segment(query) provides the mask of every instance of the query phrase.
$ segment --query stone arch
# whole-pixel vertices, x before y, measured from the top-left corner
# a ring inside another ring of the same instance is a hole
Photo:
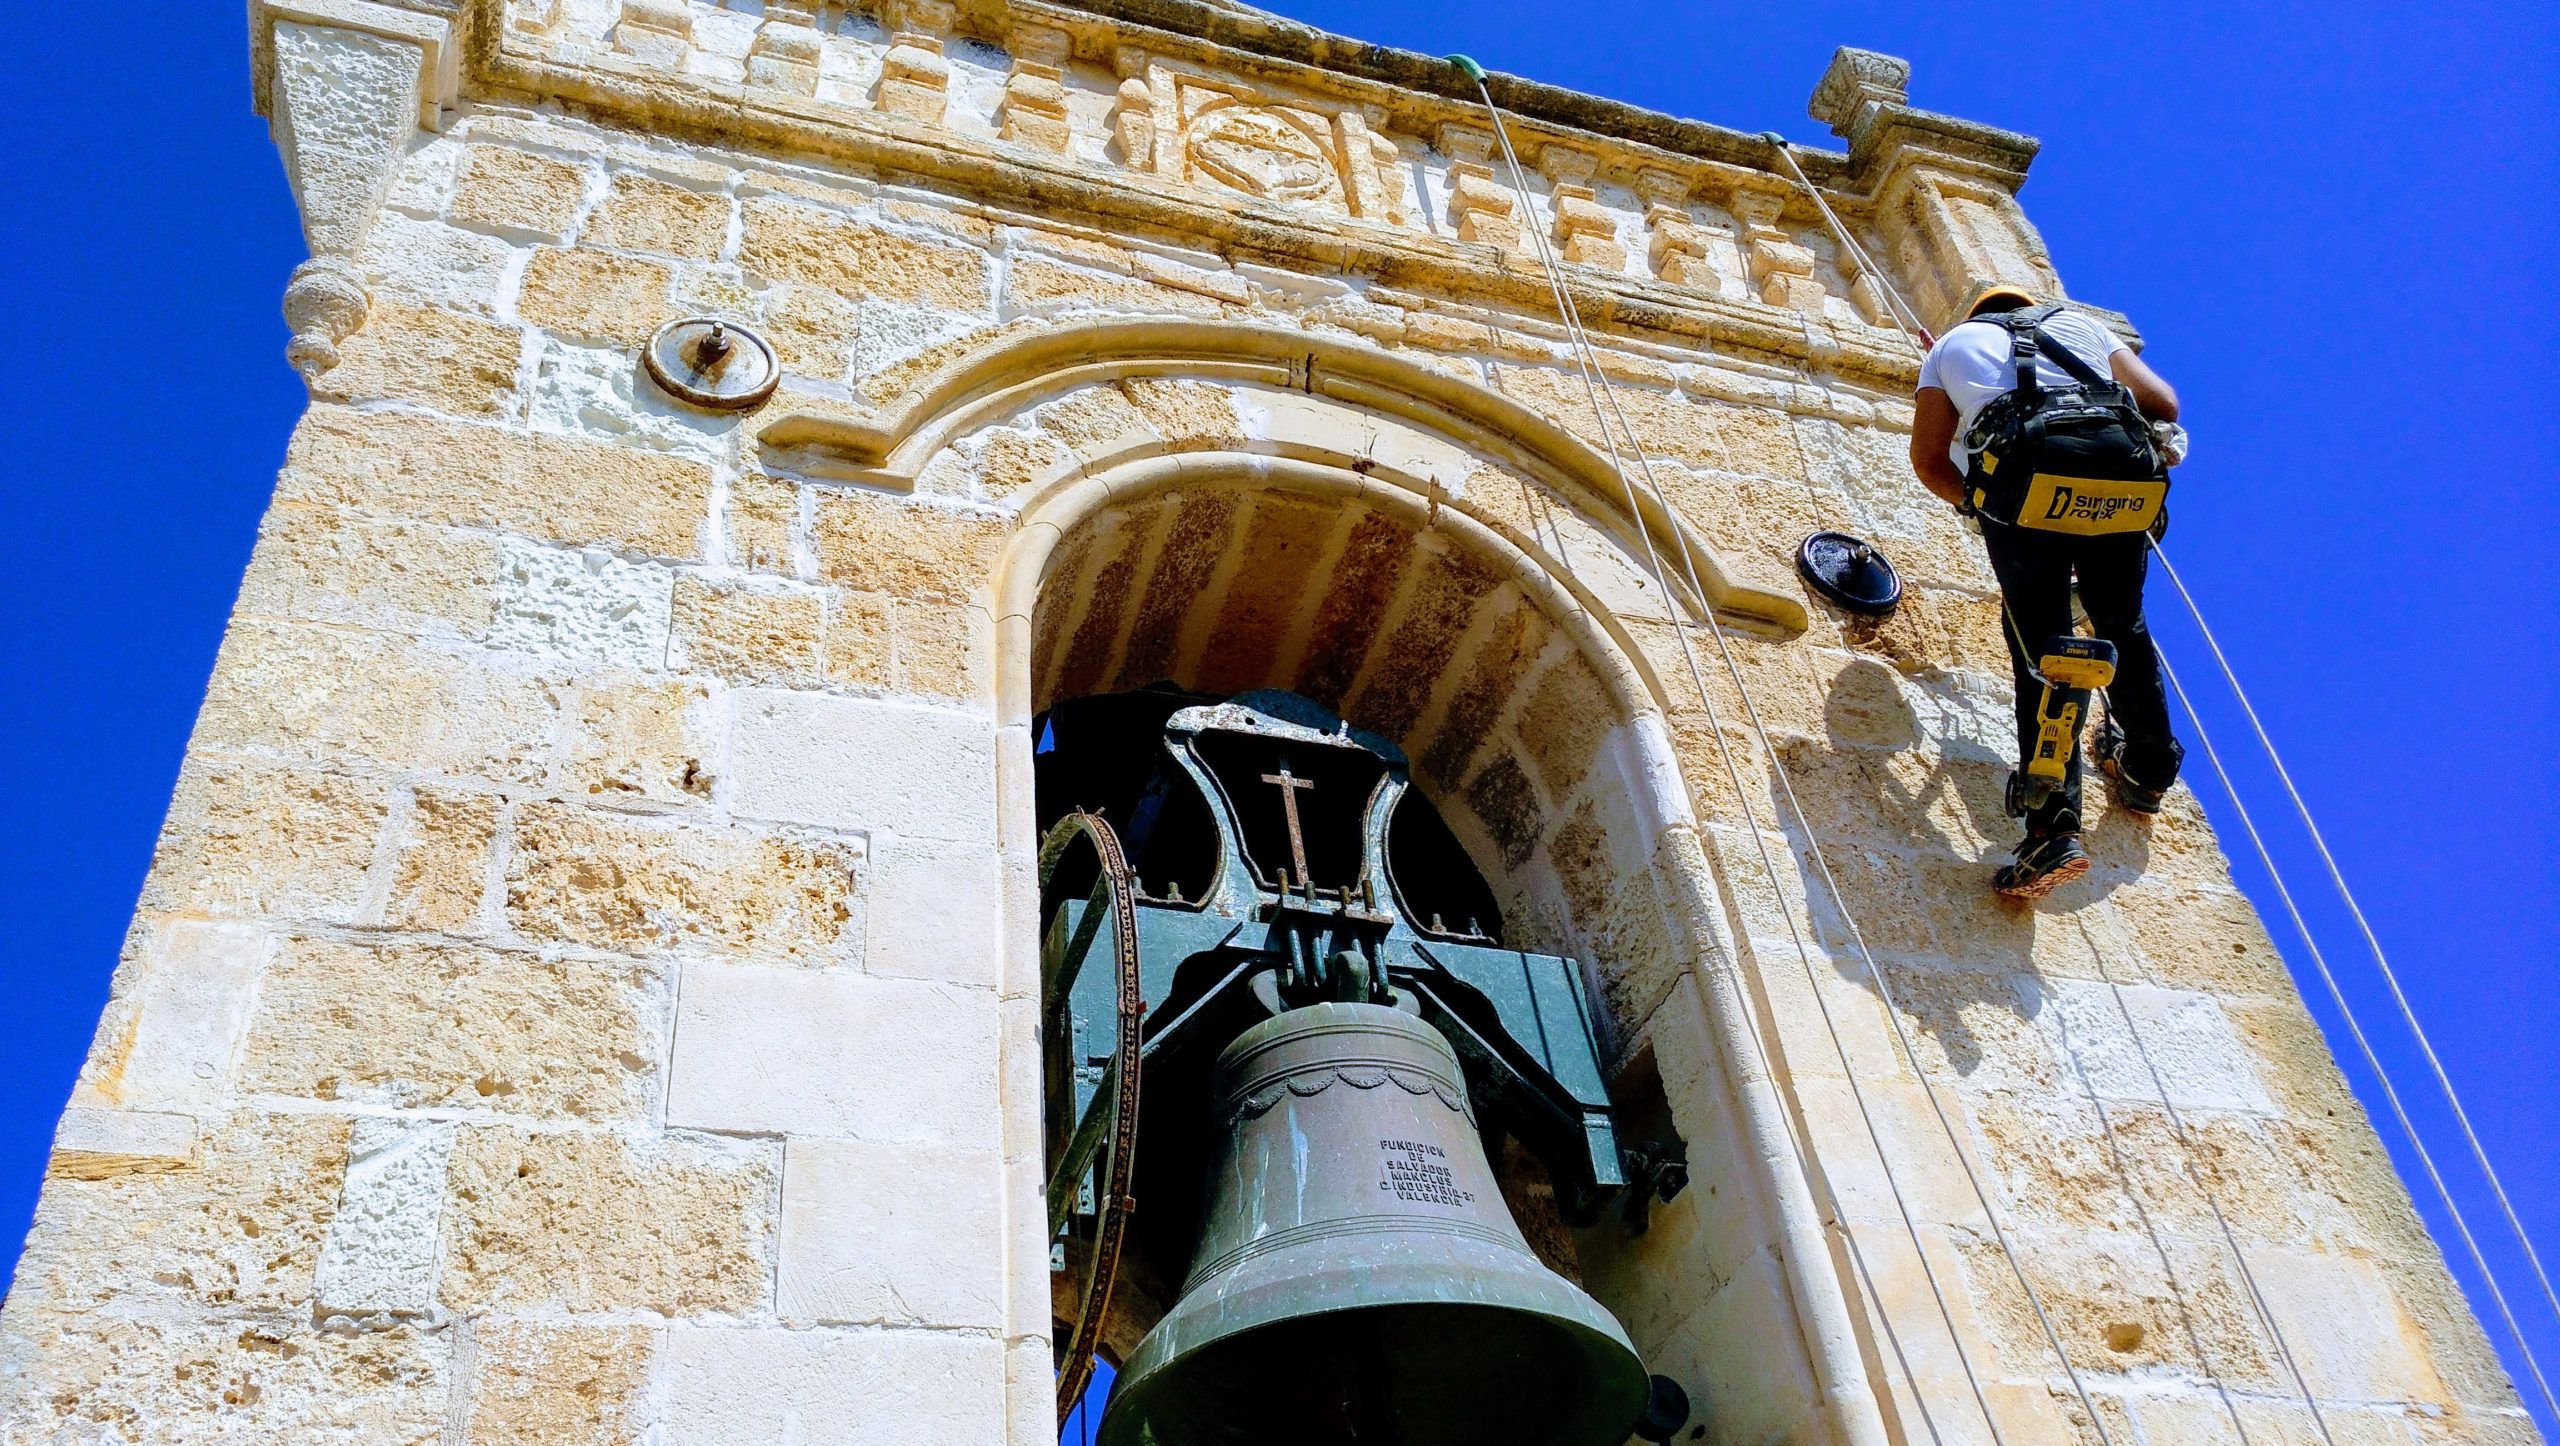
[[[1687,521],[1639,488],[1632,499],[1607,457],[1561,422],[1474,380],[1411,355],[1345,339],[1343,334],[1228,321],[1098,318],[1055,324],[1029,320],[953,339],[867,379],[856,402],[787,393],[756,434],[769,459],[795,470],[898,490],[914,489],[955,441],[1083,386],[1126,379],[1186,378],[1248,383],[1330,405],[1330,414],[1402,422],[1416,435],[1437,437],[1580,501],[1638,549],[1695,557],[1706,597],[1688,602],[1791,632],[1808,623],[1801,597],[1746,576]],[[1253,438],[1268,445],[1248,449],[1342,462],[1492,522],[1462,490],[1385,455],[1334,452],[1319,427],[1307,438]],[[1074,437],[1075,465],[1063,472],[1083,475],[1148,449],[1113,445],[1119,436]],[[1569,579],[1571,566],[1550,569]]]
[[[1655,685],[1578,595],[1487,526],[1404,488],[1337,466],[1293,458],[1206,451],[1134,461],[1054,494],[1023,521],[1024,550],[1008,563],[1040,581],[1029,600],[1022,684],[1033,712],[1059,699],[1165,681],[1220,695],[1273,686],[1304,693],[1406,746],[1419,788],[1441,809],[1536,948],[1618,961],[1601,976],[1625,1031],[1641,1025],[1636,999],[1676,947],[1653,889],[1649,840],[1667,820],[1638,818],[1646,781],[1625,776],[1642,749],[1633,734],[1660,729]],[[1641,898],[1612,923],[1610,880],[1645,878]]]
[[[1658,519],[1608,509],[1557,449],[1521,448],[1491,434],[1507,417],[1356,403],[1348,380],[1156,361],[1123,372],[1074,362],[1046,379],[945,389],[959,422],[912,414],[872,458],[912,474],[914,487],[1012,511],[989,602],[1011,869],[1010,978],[1023,996],[1037,992],[1037,907],[1030,894],[1031,718],[1056,699],[1165,681],[1222,693],[1269,685],[1304,691],[1407,746],[1421,790],[1439,806],[1501,898],[1516,943],[1582,959],[1604,1001],[1617,1054],[1657,1078],[1701,1176],[1721,1184],[1665,1210],[1665,1226],[1612,1257],[1591,1287],[1629,1323],[1644,1351],[1752,1438],[1875,1442],[1881,1429],[1849,1307],[1802,1173],[1789,1168],[1781,1101],[1756,1064],[1731,972],[1732,941],[1666,727],[1663,691],[1639,636],[1698,608],[1649,581],[1629,532]],[[1718,573],[1707,582],[1714,607],[1753,601],[1765,623],[1781,610]],[[1037,1087],[1006,1104],[1014,1139],[1037,1142]],[[1766,1347],[1786,1338],[1803,1349],[1782,1367]],[[1452,384],[1443,394],[1499,402],[1479,386]]]

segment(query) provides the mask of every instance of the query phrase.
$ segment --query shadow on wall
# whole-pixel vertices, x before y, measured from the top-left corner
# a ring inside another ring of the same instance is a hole
[[[2149,853],[2148,825],[2105,804],[2101,781],[2090,776],[2089,845],[2099,867],[2037,906],[1993,893],[1988,875],[2008,858],[2021,829],[2002,806],[2009,762],[1923,725],[1895,668],[1862,658],[1839,670],[1825,690],[1822,738],[1778,737],[1778,754],[1841,895],[1836,903],[1802,829],[1772,778],[1766,805],[1786,826],[1813,930],[1810,943],[1830,960],[1839,977],[1871,988],[1850,918],[1909,1020],[1959,1075],[1972,1076],[2001,1044],[1988,1036],[2032,1031],[2048,996],[2048,966],[2054,958],[2095,958],[2106,945],[2093,921],[2103,900],[2142,875]]]

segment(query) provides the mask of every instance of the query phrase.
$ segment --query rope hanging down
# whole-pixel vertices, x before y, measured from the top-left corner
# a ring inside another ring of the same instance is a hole
[[[1903,1052],[1915,1073],[1995,1238],[2098,1436],[2101,1446],[2113,1446],[2104,1423],[2058,1335],[1979,1178],[1963,1150],[1960,1139],[1901,1022],[1899,1006],[1881,969],[1876,965],[1806,817],[1781,766],[1777,765],[1775,749],[1752,701],[1719,620],[1700,581],[1696,558],[1688,539],[1675,525],[1672,530],[1679,544],[1688,581],[1724,657],[1727,668],[1786,801],[1810,847],[1829,894],[1849,929],[1868,971],[1886,1005],[1886,1013]],[[1649,532],[1642,524],[1642,511],[1611,431],[1610,419],[1613,414],[1630,450],[1634,451],[1658,506],[1666,516],[1675,516],[1650,460],[1617,401],[1614,390],[1599,369],[1594,349],[1538,222],[1523,171],[1510,142],[1498,107],[1493,103],[1481,69],[1468,62],[1461,62],[1475,81],[1500,142],[1523,213],[1556,300],[1594,409],[1595,419],[1611,457],[1612,467],[1626,490],[1631,513],[1643,542],[1654,580],[1667,602],[1673,595]],[[1987,1425],[1997,1441],[2000,1435],[1960,1335],[1948,1314],[1943,1293],[1923,1249],[1920,1258],[1958,1354]],[[1736,776],[1737,796],[1743,799],[1747,814],[1750,810],[1747,792],[1740,788],[1738,769],[1731,763],[1730,748],[1715,717],[1712,698],[1689,645],[1686,630],[1675,624],[1674,633],[1680,640],[1684,657],[1721,749],[1726,753],[1728,770]],[[1785,890],[1753,812],[1752,817],[1754,839],[1772,887],[1789,919],[1790,931],[1810,977],[1812,973],[1811,955],[1784,904]],[[1855,1085],[1856,1071],[1850,1068],[1853,1096],[1891,1182],[1892,1168],[1882,1151],[1881,1140],[1861,1091]],[[1814,996],[1830,1026],[1829,1011],[1817,986]],[[1903,1202],[1898,1183],[1893,1188],[1899,1205]],[[1906,1204],[1904,1208],[1906,1227],[1911,1224]],[[1836,1027],[1831,1029],[1836,1047],[1839,1043]],[[1719,429],[1719,446],[1725,446]],[[1843,1050],[1844,1067],[1849,1064]],[[1919,1247],[1915,1229],[1914,1246]],[[1914,1380],[1915,1399],[1919,1394]]]
[[[1982,1401],[1981,1387],[1955,1328],[1949,1308],[1935,1274],[1920,1243],[1916,1222],[1885,1152],[1880,1134],[1860,1097],[1861,1114],[1866,1122],[1868,1135],[1886,1175],[1887,1184],[1918,1254],[1941,1316],[1949,1330],[1962,1365],[1973,1388],[1977,1403]],[[1879,1304],[1878,1315],[1889,1343],[1911,1389],[1925,1426],[1933,1442],[1943,1441],[1895,1327]],[[1775,1080],[1776,1071],[1765,1040],[1761,1036],[1756,1018],[1750,1011],[1742,984],[1729,959],[1727,963],[1727,987],[1732,989],[1764,1077]],[[1862,1248],[1855,1235],[1838,1221],[1836,1207],[1826,1225],[1838,1231],[1850,1251],[1852,1262],[1871,1300],[1882,1300]],[[1546,252],[1545,238],[1539,233],[1535,237],[1554,301],[1558,304],[1559,315],[1569,318],[1568,327],[1579,318],[1562,286],[1560,274]],[[1500,116],[1487,94],[1486,101],[1497,138],[1501,141],[1517,192],[1525,209],[1528,203],[1524,180]],[[1795,1155],[1798,1173],[1808,1180],[1817,1179],[1810,1167],[1811,1152],[1807,1142],[1798,1138],[1794,1117],[1781,1109],[1790,1149]],[[1710,725],[1721,734],[1712,697],[1706,691],[1694,656],[1684,634],[1681,639],[1684,657],[1706,707]],[[1610,451],[1613,469],[1627,490],[1628,504],[1632,512],[1638,508],[1632,488],[1618,459],[1615,440],[1603,423],[1603,439]],[[1663,584],[1659,559],[1654,551],[1649,533],[1643,536],[1651,575],[1667,599],[1670,591]],[[1574,355],[1588,394],[1593,390],[1595,373],[1583,349],[1577,349]],[[1729,750],[1725,750],[1724,763],[1738,797],[1743,798],[1748,811],[1747,795]],[[1463,56],[1455,60],[1484,88],[1482,72]],[[1811,976],[1810,958],[1799,935],[1796,943]],[[1983,1407],[1996,1444],[2000,1441],[1997,1424],[1990,1422],[1987,1405]],[[1845,1065],[1845,1047],[1841,1044],[1835,1027],[1830,1031],[1836,1048],[1840,1048]],[[1563,536],[1560,528],[1555,531],[1559,554],[1563,555]],[[1853,1070],[1847,1072],[1853,1093],[1859,1091]],[[1791,933],[1796,929],[1791,913],[1788,920]],[[1564,559],[1568,573],[1572,568],[1569,557]],[[1762,861],[1767,862],[1764,844]],[[1827,1004],[1824,1013],[1828,1024]]]
[[[2164,673],[2258,857],[2268,875],[2334,1006],[2338,1009],[2362,1057],[2380,1085],[2393,1114],[2453,1222],[2511,1337],[2549,1408],[2560,1417],[2560,1404],[2546,1375],[2430,1151],[2426,1147],[2359,1018],[2355,1014],[2306,921],[2192,701],[2163,650],[2161,660]]]
[[[2216,1217],[2220,1232],[2251,1298],[2253,1310],[2268,1333],[2324,1439],[2331,1446],[2336,1446],[2328,1424],[2286,1338],[2258,1284],[2255,1275],[2239,1245],[2217,1198],[2205,1188],[2194,1157],[2194,1146],[2181,1118],[2171,1103],[2164,1083],[2154,1067],[2151,1071],[2163,1105],[2171,1114],[2175,1137],[2180,1141],[2186,1172],[2203,1194]],[[1872,260],[1832,209],[1818,188],[1814,187],[1792,155],[1790,144],[1782,137],[1771,131],[1764,137],[1771,142],[1797,182],[1809,195],[1845,249],[1849,251],[1875,280],[1897,314],[1921,341],[1924,347],[1933,343],[1933,337],[1919,321],[1913,308],[1887,273],[1873,265]],[[2290,894],[2275,871],[2271,858],[2260,842],[2258,852],[2285,898],[2289,912],[2293,912],[2297,928],[2302,930],[2306,944],[2312,948],[2315,959],[2319,958],[2317,948],[2303,924],[2298,910],[2293,910]],[[2503,1294],[2499,1292],[2494,1279],[2489,1279],[2490,1287],[2508,1321],[2509,1326],[2535,1375],[2538,1383],[2542,1380],[2541,1368],[2523,1342],[2521,1335],[2515,1332],[2512,1314],[2505,1310]],[[2195,614],[2200,629],[2204,630],[2210,643],[2214,640],[2197,607],[2171,566],[2170,571],[2191,613]],[[2393,1094],[2396,1108],[2396,1091],[2392,1091],[2388,1078],[2381,1073],[2379,1061],[2368,1048],[2365,1053],[2388,1092]],[[2217,658],[2223,662],[2223,672],[2236,693],[2240,685],[2223,658],[2216,642],[2214,648]],[[2199,737],[2204,738],[2201,722],[2181,691],[2181,703],[2186,705],[2189,716],[2195,720]],[[2414,1130],[2410,1129],[2404,1112],[2402,1119],[2404,1129],[2409,1131],[2412,1142],[2424,1157],[2424,1146],[2418,1144]],[[2236,790],[2231,795],[2246,825],[2250,822],[2245,807],[2240,805]],[[2475,1245],[2471,1253],[2487,1279],[2486,1265]],[[2145,1057],[2146,1067],[2150,1065],[2149,1052],[2137,1033],[2134,1037]],[[2014,619],[2008,617],[2004,598],[2003,616],[2012,634],[2016,631]],[[2331,983],[2331,994],[2344,1011],[2344,998]],[[2440,1176],[2437,1181],[2440,1195],[2444,1197],[2449,1210],[2453,1208],[2450,1197],[2444,1193]],[[2342,891],[2345,887],[2343,879],[2338,877],[2332,861],[2332,873]],[[2550,1294],[2549,1280],[2546,1275],[2543,1280],[2547,1298]],[[2258,842],[2253,824],[2249,824],[2253,842]],[[2554,1299],[2555,1313],[2560,1313],[2560,1299]],[[2163,653],[2161,661],[2165,672],[2168,668],[2167,659]],[[2321,960],[2321,968],[2325,978],[2327,973],[2325,960]],[[2469,1243],[2468,1226],[2463,1225],[2465,1240]],[[2165,553],[2160,553],[2164,566],[2169,566]],[[2224,779],[2226,790],[2231,786],[2226,773]],[[2535,1270],[2540,1271],[2540,1261],[2535,1257]],[[2264,743],[2266,737],[2261,727],[2259,736]],[[2454,1211],[2457,1224],[2461,1223],[2459,1212]],[[2547,1401],[2550,1396],[2547,1384],[2544,1388]],[[2251,710],[2252,723],[2256,723],[2255,712]],[[2245,694],[2242,698],[2244,708],[2248,707]],[[2273,754],[2272,743],[2267,743],[2268,751]],[[2308,812],[2304,811],[2305,822],[2309,823]],[[2429,1166],[2431,1177],[2434,1173],[2431,1160]],[[2510,1207],[2509,1217],[2512,1224],[2514,1217]],[[2131,1026],[2131,1016],[2127,1012],[2127,1023]],[[2485,1170],[2487,1162],[2483,1156],[2481,1162]],[[2531,1247],[2528,1241],[2526,1248],[2531,1257]],[[2156,539],[2152,549],[2158,554]],[[2217,756],[2216,761],[2217,772],[2221,772]],[[2501,1186],[2500,1194],[2503,1205],[2504,1194]],[[2289,776],[2286,781],[2289,790],[2291,786]],[[2445,1086],[2449,1092],[2451,1087],[2448,1081]],[[2299,807],[2300,800],[2297,792],[2296,801]],[[2212,749],[2207,739],[2208,753]],[[2361,1028],[2357,1031],[2361,1042]],[[2362,922],[2360,910],[2357,917]],[[2325,844],[2322,851],[2326,858]],[[2277,768],[2282,772],[2280,761]],[[2376,943],[2377,956],[2380,948]]]
[[[1631,515],[1641,512],[1632,487],[1619,458],[1615,439],[1599,409],[1595,366],[1585,337],[1577,342],[1579,317],[1541,233],[1536,227],[1524,177],[1497,108],[1485,91],[1483,74],[1471,61],[1459,56],[1456,60],[1476,80],[1504,152],[1515,190],[1531,228],[1560,317],[1564,319],[1582,380],[1601,425],[1602,438],[1610,453],[1613,469],[1626,493]],[[1852,1069],[1847,1068],[1847,1051],[1816,985],[1815,995],[1867,1132],[1938,1309],[1979,1408],[1997,1446],[2002,1440],[1934,1269],[1919,1238],[1917,1224]],[[1877,1314],[1933,1441],[1943,1440],[1896,1329],[1881,1304],[1881,1296],[1856,1235],[1838,1217],[1835,1200],[1832,1220],[1826,1222],[1846,1243],[1869,1300],[1877,1302]],[[1716,733],[1727,775],[1752,822],[1753,836],[1760,845],[1761,858],[1775,889],[1777,876],[1730,748],[1722,746],[1723,735],[1717,711],[1685,633],[1675,628],[1686,664],[1706,712],[1711,730]],[[1732,961],[1727,960],[1728,986],[1733,990],[1765,1078],[1776,1080],[1774,1063]],[[1794,1118],[1782,1110],[1799,1173],[1809,1180],[1818,1178],[1810,1167],[1810,1144],[1797,1138]],[[1639,527],[1651,576],[1667,601],[1671,595],[1649,533]],[[1814,981],[1811,958],[1791,911],[1782,910],[1811,985]]]
[[[2196,600],[2171,561],[2155,542],[2152,548],[2184,602],[2316,848],[2333,885],[2355,921],[2407,1027],[2416,1040],[2458,1124],[2476,1164],[2487,1181],[2538,1282],[2555,1322],[2560,1322],[2560,1296],[2483,1145],[2426,1031],[2421,1025],[2392,965],[2283,761]]]

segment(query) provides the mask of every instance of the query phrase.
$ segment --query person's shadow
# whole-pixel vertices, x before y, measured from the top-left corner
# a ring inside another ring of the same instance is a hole
[[[2097,817],[2089,842],[2100,867],[2039,903],[2006,898],[1990,889],[1990,874],[2009,857],[2022,828],[2004,812],[2008,696],[1963,698],[1957,680],[1921,675],[1916,692],[1944,715],[1935,728],[1924,726],[1903,676],[1881,662],[1860,658],[1831,679],[1825,698],[1825,738],[1778,739],[1778,751],[1848,910],[1907,1017],[1937,1043],[1956,1072],[1969,1076],[1982,1062],[1985,1043],[1971,1019],[1987,1005],[2031,1027],[2045,995],[2035,948],[2040,930],[2085,939],[2080,913],[2140,873],[2148,842],[2141,826],[2100,802],[2104,784],[2093,775],[2087,783]],[[1843,977],[1876,987],[1801,835],[1792,839],[1819,942]],[[1951,721],[1964,710],[2002,724],[1992,744],[1973,738]],[[1777,816],[1795,821],[1773,797]]]

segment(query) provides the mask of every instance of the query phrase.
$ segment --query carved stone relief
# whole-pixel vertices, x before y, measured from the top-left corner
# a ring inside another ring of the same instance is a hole
[[[1334,210],[1346,210],[1339,162],[1323,119],[1301,111],[1230,103],[1206,106],[1186,123],[1184,142],[1193,177],[1261,198]]]
[[[1743,231],[1744,253],[1748,277],[1763,302],[1814,314],[1820,313],[1826,294],[1814,275],[1819,260],[1812,250],[1792,238],[1776,224],[1786,200],[1784,191],[1737,185],[1729,204]]]

